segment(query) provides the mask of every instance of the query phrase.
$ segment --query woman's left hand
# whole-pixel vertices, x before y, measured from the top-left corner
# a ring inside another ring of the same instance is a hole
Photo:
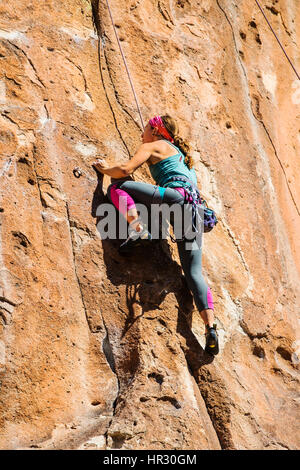
[[[101,171],[99,172],[104,173],[109,167],[104,160],[100,159],[98,159],[92,163],[92,166],[94,166],[96,170]]]

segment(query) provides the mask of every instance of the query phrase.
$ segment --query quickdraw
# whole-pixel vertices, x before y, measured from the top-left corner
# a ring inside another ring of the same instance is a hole
[[[73,175],[78,179],[82,176],[83,176],[89,181],[93,183],[96,181],[95,179],[91,177],[83,170],[78,166],[76,166],[73,170]]]
[[[83,174],[81,169],[79,167],[75,167],[73,170],[73,173],[76,178],[81,178],[79,177]]]

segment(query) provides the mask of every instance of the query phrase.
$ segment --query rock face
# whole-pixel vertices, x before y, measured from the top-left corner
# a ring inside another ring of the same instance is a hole
[[[74,0],[18,1],[18,8],[11,2],[2,2],[0,33],[0,155],[0,448],[5,449],[39,448],[58,449],[299,449],[299,333],[300,219],[299,155],[300,151],[300,85],[254,1],[204,0],[109,0],[116,26],[127,59],[145,122],[154,115],[168,112],[179,120],[182,134],[192,145],[200,190],[218,215],[219,225],[204,237],[203,269],[213,294],[222,352],[213,361],[203,352],[204,329],[182,276],[176,246],[165,241],[133,259],[122,259],[117,252],[119,241],[101,240],[97,227],[97,207],[106,200],[102,191],[102,181],[90,166],[97,153],[111,164],[129,159],[141,143],[141,125],[105,2]],[[298,0],[265,0],[265,12],[295,65],[299,68],[300,14]],[[145,164],[135,172],[134,179],[153,183]],[[76,179],[72,171],[79,165],[83,175]]]

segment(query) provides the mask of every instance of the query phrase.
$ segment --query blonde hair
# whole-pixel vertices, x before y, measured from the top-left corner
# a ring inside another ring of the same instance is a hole
[[[183,139],[179,136],[179,128],[177,123],[176,120],[172,118],[169,114],[167,114],[162,116],[161,117],[164,125],[171,136],[174,140],[174,143],[180,150],[185,156],[185,160],[184,161],[185,163],[188,167],[190,169],[193,167],[194,163],[192,156],[190,154],[190,145]]]

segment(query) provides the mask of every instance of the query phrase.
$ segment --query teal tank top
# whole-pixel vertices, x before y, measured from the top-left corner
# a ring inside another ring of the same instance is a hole
[[[176,149],[178,153],[167,158],[157,163],[149,165],[149,169],[152,176],[155,181],[159,186],[171,187],[184,187],[188,183],[181,181],[171,181],[171,178],[175,176],[184,176],[188,178],[197,186],[197,180],[196,173],[194,169],[195,168],[189,169],[184,162],[185,157],[182,153],[179,148],[170,142],[165,139],[166,141]]]

